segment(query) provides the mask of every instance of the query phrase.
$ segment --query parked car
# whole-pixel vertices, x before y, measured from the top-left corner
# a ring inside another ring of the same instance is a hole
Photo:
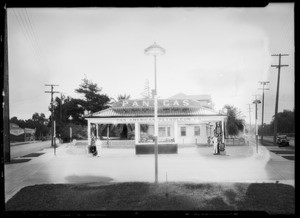
[[[286,135],[278,135],[277,137],[277,141],[276,139],[278,146],[279,144],[279,147],[285,146],[289,146],[289,140]]]

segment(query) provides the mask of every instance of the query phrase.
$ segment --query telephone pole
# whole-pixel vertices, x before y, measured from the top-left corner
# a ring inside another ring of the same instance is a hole
[[[257,120],[257,104],[261,103],[261,101],[257,99],[257,96],[259,95],[253,95],[255,96],[255,100],[253,102],[255,105],[255,131],[256,147],[256,153],[258,153],[258,135]]]
[[[1,145],[1,151],[0,153],[3,158],[4,156],[4,162],[10,162],[11,160],[10,138],[10,132],[9,111],[9,78],[8,51],[7,20],[7,12],[6,3],[4,7],[0,9],[4,12],[1,16],[3,18],[4,22],[4,26],[3,33],[1,30],[1,47],[3,47],[4,63],[2,64],[1,62],[1,70],[3,70],[3,74],[1,74],[1,78],[3,78],[3,93],[2,91],[3,101],[2,107],[3,113],[3,148]]]
[[[269,90],[269,88],[265,88],[265,85],[269,83],[269,81],[259,81],[259,83],[264,87],[258,89],[262,89],[263,90],[262,97],[262,127],[261,131],[262,129],[261,134],[261,142],[263,142],[264,125],[264,90]]]
[[[55,147],[54,144],[55,146],[54,137],[54,115],[53,100],[53,94],[56,93],[60,93],[56,91],[53,91],[53,87],[55,86],[59,86],[60,85],[49,84],[45,84],[45,86],[51,86],[51,91],[45,91],[45,93],[51,93],[51,146],[54,147]]]
[[[281,54],[273,54],[270,56],[279,56],[279,64],[277,65],[271,65],[271,67],[275,67],[278,68],[278,72],[277,87],[276,97],[275,110],[274,128],[274,132],[273,143],[275,147],[276,145],[277,128],[278,122],[278,103],[279,93],[280,77],[280,71],[281,67],[286,67],[289,65],[282,65],[281,62],[281,57],[284,56],[290,56],[287,54],[283,54],[279,53]]]
[[[251,104],[247,104],[249,107],[249,119],[250,127],[249,132],[251,136],[251,127],[252,129],[251,122]]]

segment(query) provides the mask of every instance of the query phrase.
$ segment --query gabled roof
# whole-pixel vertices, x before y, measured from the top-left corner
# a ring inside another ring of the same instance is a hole
[[[223,115],[211,109],[207,108],[203,106],[197,101],[189,99],[181,100],[183,99],[159,99],[158,104],[158,117],[179,116],[223,116]],[[97,117],[101,118],[116,117],[150,117],[154,115],[154,111],[153,100],[129,100],[125,101],[120,101],[113,104],[112,107],[95,113],[88,117],[87,118]]]

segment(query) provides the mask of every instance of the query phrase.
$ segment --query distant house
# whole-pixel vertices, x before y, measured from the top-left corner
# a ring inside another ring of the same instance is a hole
[[[212,100],[210,95],[187,95],[183,93],[179,93],[173,96],[169,97],[169,99],[188,99],[199,101],[201,106],[213,109],[213,105]]]
[[[20,142],[29,141],[34,139],[35,129],[25,128],[24,129],[19,127],[17,124],[11,123],[10,124],[10,141],[13,142]]]

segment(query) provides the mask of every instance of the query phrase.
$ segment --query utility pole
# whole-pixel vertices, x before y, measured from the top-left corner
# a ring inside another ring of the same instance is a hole
[[[262,102],[259,102],[261,101],[257,99],[257,97],[259,95],[253,95],[255,96],[255,100],[253,102],[255,105],[255,131],[256,147],[256,153],[258,153],[258,135],[257,120],[257,104]]]
[[[45,84],[45,86],[51,86],[51,91],[45,91],[45,93],[51,93],[51,146],[54,147],[55,147],[54,144],[55,146],[54,139],[54,115],[53,100],[53,94],[56,93],[60,93],[56,91],[53,91],[53,87],[55,86],[59,86],[60,85],[49,84]]]
[[[4,20],[4,29],[3,33],[1,30],[1,45],[3,46],[4,50],[4,62],[1,66],[1,71],[3,68],[3,74],[0,75],[2,76],[3,75],[3,93],[2,91],[3,101],[2,107],[3,113],[3,143],[4,149],[1,145],[1,151],[0,153],[2,154],[5,162],[9,162],[11,161],[10,142],[10,133],[9,112],[9,79],[8,58],[8,49],[7,28],[7,10],[6,5],[1,9],[4,13],[0,16],[5,19]]]
[[[251,128],[252,130],[251,121],[251,104],[247,104],[249,107],[249,121],[250,125],[249,132],[251,136]]]
[[[284,56],[290,56],[287,54],[283,54],[279,53],[281,54],[273,54],[270,56],[279,56],[279,64],[277,65],[271,65],[271,67],[275,67],[278,68],[278,72],[277,87],[276,98],[275,109],[275,113],[274,128],[274,132],[273,143],[275,147],[276,145],[277,128],[278,122],[278,103],[279,93],[280,77],[280,71],[281,67],[286,67],[289,65],[282,65],[281,62],[281,57]]]
[[[262,122],[261,126],[262,124],[261,138],[261,142],[263,142],[264,125],[264,90],[269,90],[269,88],[265,88],[265,85],[269,83],[269,81],[259,81],[259,83],[264,87],[258,89],[262,89],[263,90],[262,97]]]
[[[64,94],[60,93],[61,94],[60,99],[60,132],[59,130],[60,134],[60,140],[62,140],[62,131],[63,127],[62,114],[63,100],[63,95]]]

